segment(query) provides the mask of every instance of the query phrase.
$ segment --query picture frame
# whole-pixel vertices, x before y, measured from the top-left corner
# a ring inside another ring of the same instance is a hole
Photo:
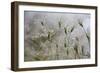
[[[56,69],[66,68],[89,67],[97,66],[97,7],[95,6],[75,5],[63,4],[43,3],[27,2],[22,2],[16,1],[11,3],[11,70],[16,71],[20,71],[37,70]],[[31,41],[32,41],[31,46],[29,41]],[[76,41],[78,41],[78,42],[76,45]],[[69,34],[69,38],[68,36]],[[41,46],[42,44],[42,48]],[[67,51],[66,49],[67,47]]]

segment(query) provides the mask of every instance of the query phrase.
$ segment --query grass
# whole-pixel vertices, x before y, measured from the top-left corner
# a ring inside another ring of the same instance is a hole
[[[76,45],[72,46],[71,46],[70,42],[72,42],[71,39],[72,41],[71,34],[74,30],[75,28],[75,26],[71,27],[71,29],[68,29],[68,26],[64,27],[62,26],[62,22],[60,21],[59,20],[58,25],[59,29],[57,30],[63,30],[64,36],[65,34],[65,39],[63,45],[62,44],[63,47],[58,46],[61,44],[58,44],[58,42],[55,43],[55,49],[51,44],[52,42],[53,44],[55,39],[52,37],[56,37],[56,33],[58,33],[58,31],[51,32],[47,30],[46,33],[47,31],[47,36],[40,36],[36,38],[32,38],[31,41],[34,43],[32,43],[35,50],[34,52],[37,54],[33,55],[33,60],[38,61],[44,60],[48,60],[49,56],[51,60],[52,58],[49,54],[50,53],[52,53],[51,49],[53,47],[55,52],[55,56],[53,53],[52,55],[56,57],[55,58],[56,60],[60,60],[61,59],[60,54],[61,52],[58,51],[61,50],[61,51],[64,50],[62,51],[66,53],[64,53],[67,59],[69,54],[70,56],[70,52],[69,49],[70,51],[73,47],[74,50],[71,50],[75,52],[74,56],[72,57],[75,59],[80,58],[79,47],[80,46],[81,46],[81,51],[83,56],[84,54],[84,47],[80,45],[78,43],[79,43],[79,39],[77,36],[75,39],[77,43],[74,44]],[[79,24],[82,28],[83,29],[88,40],[89,43],[90,39],[84,28],[82,23],[80,21]],[[45,27],[45,23],[42,21],[40,22],[43,28],[44,27],[46,29],[48,28]],[[45,55],[46,52],[44,51],[47,50],[47,47],[48,49],[48,53],[49,52],[48,55]],[[41,43],[45,45],[45,47],[41,46]],[[48,42],[49,44],[45,44]],[[49,45],[51,48],[48,47]],[[25,56],[27,56],[26,53]],[[64,28],[62,29],[59,28]],[[42,52],[44,53],[41,53]]]

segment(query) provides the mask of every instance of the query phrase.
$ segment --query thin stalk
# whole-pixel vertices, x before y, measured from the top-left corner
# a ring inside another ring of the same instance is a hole
[[[80,26],[83,28],[83,32],[84,31],[86,36],[88,40],[89,46],[90,48],[90,39],[87,34],[81,22],[79,22]]]

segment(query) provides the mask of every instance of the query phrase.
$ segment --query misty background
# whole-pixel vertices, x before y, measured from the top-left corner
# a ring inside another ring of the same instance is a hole
[[[29,11],[25,11],[24,14],[24,61],[36,61],[53,60],[59,60],[76,59],[85,59],[90,58],[90,14],[71,13],[50,12],[45,12]]]

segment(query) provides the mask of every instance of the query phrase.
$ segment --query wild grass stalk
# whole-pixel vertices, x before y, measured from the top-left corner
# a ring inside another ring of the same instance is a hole
[[[79,25],[83,28],[83,32],[84,31],[86,36],[88,40],[89,45],[90,47],[90,38],[86,32],[82,23],[83,22],[79,22]]]

